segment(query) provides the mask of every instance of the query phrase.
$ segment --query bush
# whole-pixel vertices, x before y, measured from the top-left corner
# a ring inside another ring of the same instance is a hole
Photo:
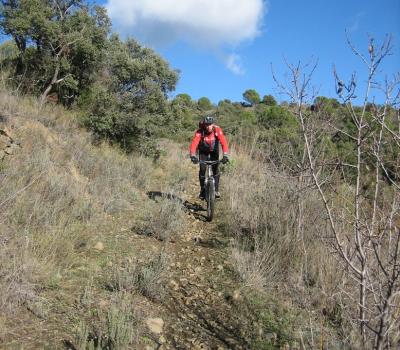
[[[137,331],[138,323],[137,317],[134,313],[132,302],[132,296],[124,293],[115,293],[113,296],[112,305],[105,313],[100,310],[97,311],[99,319],[98,324],[90,327],[82,320],[78,327],[76,337],[76,348],[80,350],[95,350],[100,349],[118,350],[131,349],[135,342],[135,335]]]
[[[110,275],[107,275],[104,283],[106,288],[111,291],[130,293],[137,291],[143,295],[152,299],[159,299],[164,294],[165,276],[167,265],[167,256],[163,252],[158,255],[149,259],[143,263],[136,262],[132,259],[124,260],[122,264],[117,261],[113,263]]]
[[[144,234],[153,236],[161,241],[173,239],[173,237],[182,233],[185,231],[186,214],[183,210],[182,204],[178,199],[174,199],[174,197],[161,197],[161,199],[156,202],[150,201],[147,204],[147,209],[143,215],[142,222],[138,229]]]

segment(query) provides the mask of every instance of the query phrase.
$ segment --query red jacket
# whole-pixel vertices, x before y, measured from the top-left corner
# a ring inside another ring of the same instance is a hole
[[[196,130],[195,134],[192,140],[190,147],[190,156],[195,156],[198,148],[201,153],[206,153],[217,152],[219,147],[219,143],[221,144],[223,153],[226,154],[229,152],[228,145],[227,141],[221,128],[217,125],[213,125],[213,132],[209,134],[205,133],[203,129]]]

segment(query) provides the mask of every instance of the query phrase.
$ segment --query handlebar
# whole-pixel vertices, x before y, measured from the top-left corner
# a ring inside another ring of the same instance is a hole
[[[209,161],[199,160],[199,163],[202,164],[210,165],[214,165],[218,163],[221,163],[221,160],[211,161]]]

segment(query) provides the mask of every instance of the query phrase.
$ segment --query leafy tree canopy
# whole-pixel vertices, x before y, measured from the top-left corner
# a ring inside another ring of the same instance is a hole
[[[141,46],[134,39],[129,39],[125,42],[121,41],[118,36],[113,35],[108,43],[106,60],[103,65],[95,86],[81,99],[81,104],[87,107],[87,124],[96,134],[119,142],[128,150],[139,144],[145,145],[144,139],[149,138],[163,128],[163,124],[170,118],[167,100],[168,93],[174,90],[178,79],[178,73],[170,68],[168,63],[152,50]]]
[[[213,106],[212,105],[211,101],[206,97],[201,97],[198,101],[198,106],[200,110],[205,111],[212,109]]]
[[[14,42],[12,41],[4,41],[0,46],[0,64],[6,64],[11,61],[16,59],[18,56],[18,49]]]
[[[72,103],[83,87],[90,83],[101,59],[111,24],[104,8],[97,6],[91,8],[82,0],[1,0],[0,27],[5,34],[13,37],[19,52],[15,64],[15,80],[25,92],[33,93],[42,96],[43,101],[50,92],[57,92],[61,100],[66,103]]]
[[[258,92],[256,90],[252,89],[248,89],[243,93],[243,97],[245,101],[246,101],[252,105],[255,105],[260,103],[260,96]]]
[[[181,107],[190,107],[194,104],[190,95],[185,93],[181,93],[176,96],[173,102]]]
[[[277,104],[276,99],[271,95],[265,95],[263,98],[262,103],[268,106],[276,106]]]

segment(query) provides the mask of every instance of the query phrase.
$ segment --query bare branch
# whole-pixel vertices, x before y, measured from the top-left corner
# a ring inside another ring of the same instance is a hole
[[[25,186],[19,190],[17,191],[12,195],[8,198],[4,200],[4,201],[0,203],[0,207],[2,206],[13,199],[33,185],[44,173],[44,171],[43,171],[29,183]]]

